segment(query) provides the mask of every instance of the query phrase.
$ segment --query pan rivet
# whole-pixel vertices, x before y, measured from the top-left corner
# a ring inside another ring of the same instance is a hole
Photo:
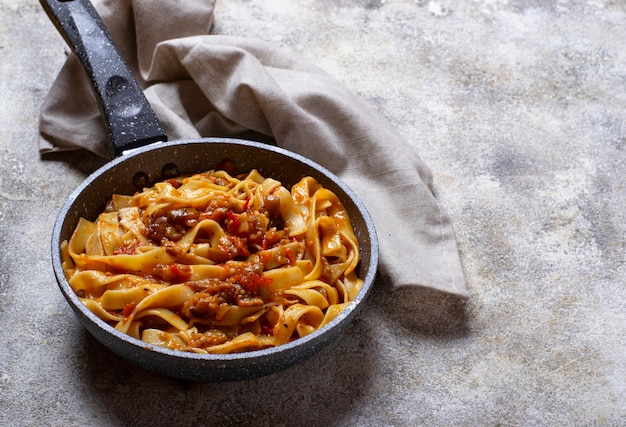
[[[164,165],[161,171],[161,174],[164,179],[169,179],[177,177],[179,175],[179,171],[177,166],[176,165],[172,163],[167,163],[169,164]]]
[[[138,189],[142,189],[148,186],[149,182],[149,178],[148,174],[145,173],[140,171],[135,174],[133,178],[133,185]]]

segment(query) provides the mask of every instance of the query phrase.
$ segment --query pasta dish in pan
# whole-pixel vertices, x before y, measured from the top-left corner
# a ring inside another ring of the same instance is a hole
[[[236,177],[220,170],[166,180],[133,195],[114,195],[103,211],[94,222],[81,218],[69,241],[64,241],[61,246],[63,269],[70,286],[88,309],[118,330],[151,345],[198,353],[229,353],[255,350],[284,344],[321,328],[334,318],[355,298],[363,283],[355,271],[360,258],[358,241],[344,206],[333,192],[323,187],[313,177],[305,177],[289,190],[275,179],[265,178],[256,171]]]

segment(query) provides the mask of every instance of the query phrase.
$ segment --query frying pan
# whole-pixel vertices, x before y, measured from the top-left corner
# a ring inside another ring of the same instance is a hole
[[[342,333],[363,305],[375,279],[378,260],[378,243],[373,222],[362,202],[349,187],[327,169],[304,157],[272,145],[240,139],[218,138],[203,138],[169,141],[134,77],[119,54],[104,24],[89,0],[41,0],[42,5],[52,21],[79,58],[90,79],[106,125],[112,154],[115,158],[91,174],[69,197],[62,207],[54,226],[51,243],[53,268],[59,286],[65,298],[86,329],[106,347],[119,356],[146,369],[182,380],[193,381],[226,381],[248,379],[274,373],[303,361],[321,349]],[[225,160],[236,167],[231,173],[243,173],[255,168],[263,175],[277,179],[288,188],[305,176],[312,176],[341,199],[350,217],[360,245],[361,257],[358,274],[364,283],[356,298],[329,324],[313,333],[281,346],[248,352],[231,354],[198,354],[153,347],[117,331],[93,314],[78,298],[65,278],[61,262],[60,243],[69,239],[80,217],[95,220],[113,193],[130,194],[145,186],[177,175],[217,169]]]

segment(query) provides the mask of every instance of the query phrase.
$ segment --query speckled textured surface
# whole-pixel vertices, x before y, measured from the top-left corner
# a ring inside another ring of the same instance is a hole
[[[367,306],[341,339],[298,366],[258,380],[229,383],[183,384],[138,369],[108,352],[82,329],[57,288],[50,263],[50,231],[62,202],[98,161],[73,154],[41,161],[37,151],[37,116],[42,101],[62,63],[64,44],[36,1],[0,1],[0,242],[0,425],[516,425],[624,425],[626,421],[625,315],[626,279],[626,50],[626,11],[623,2],[581,1],[517,1],[311,0],[300,1],[218,0],[214,32],[267,39],[321,66],[381,111],[416,148],[434,172],[436,193],[454,220],[471,297],[467,302],[429,290],[391,290],[379,282]]]

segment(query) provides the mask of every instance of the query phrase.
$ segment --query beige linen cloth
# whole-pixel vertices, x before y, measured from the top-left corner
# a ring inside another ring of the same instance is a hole
[[[255,134],[259,139],[272,140],[279,146],[305,156],[323,165],[343,179],[361,198],[374,220],[380,243],[380,272],[395,288],[403,286],[424,286],[464,297],[468,295],[451,220],[432,194],[432,174],[411,147],[386,120],[325,72],[267,43],[246,38],[210,34],[215,0],[104,0],[94,4],[108,27],[121,52],[143,88],[170,140],[187,138],[217,136],[249,137]],[[95,98],[86,76],[74,55],[70,54],[44,103],[40,119],[41,140],[40,153],[84,148],[106,157],[105,130]]]

